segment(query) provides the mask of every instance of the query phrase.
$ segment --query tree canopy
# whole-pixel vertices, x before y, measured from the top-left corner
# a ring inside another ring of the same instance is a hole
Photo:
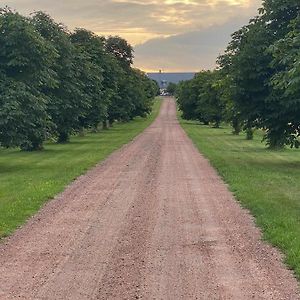
[[[247,130],[248,138],[252,138],[253,128],[263,129],[265,133],[264,139],[270,148],[281,148],[287,145],[294,147],[299,147],[300,126],[300,90],[299,86],[300,78],[300,54],[299,50],[300,42],[300,4],[298,0],[264,0],[258,16],[250,20],[248,24],[232,34],[232,38],[224,54],[218,58],[218,68],[208,78],[204,78],[209,72],[199,72],[192,81],[180,84],[177,92],[179,105],[183,111],[183,116],[212,123],[211,112],[221,111],[222,120],[230,121],[234,128],[234,132],[238,134],[240,126]],[[206,121],[203,116],[208,117]]]
[[[132,68],[133,58],[133,49],[127,41],[117,36],[106,38],[84,29],[78,28],[71,32],[62,24],[55,22],[48,14],[41,12],[35,12],[29,17],[25,17],[9,8],[2,8],[0,12],[0,147],[19,147],[24,150],[33,150],[42,149],[44,141],[50,137],[60,142],[67,142],[71,134],[88,129],[96,130],[99,126],[107,121],[111,124],[115,121],[128,121],[137,116],[145,116],[151,111],[152,101],[157,92],[155,84],[142,72]]]

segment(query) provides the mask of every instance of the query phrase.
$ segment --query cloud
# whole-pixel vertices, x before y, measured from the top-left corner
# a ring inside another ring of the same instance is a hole
[[[143,69],[146,71],[157,71],[161,69],[170,72],[199,71],[203,69],[212,69],[216,67],[216,59],[224,50],[230,40],[230,35],[244,24],[244,19],[238,19],[240,20],[231,21],[219,26],[214,26],[201,30],[181,34],[165,38],[157,38],[135,47],[135,66]]]
[[[144,42],[148,39],[155,37],[165,37],[186,32],[221,24],[227,22],[229,19],[245,15],[249,17],[255,13],[257,8],[261,1],[257,0],[150,0],[62,0],[6,0],[6,4],[24,13],[29,13],[35,10],[41,10],[46,11],[52,15],[55,19],[64,23],[72,29],[76,27],[84,27],[100,34],[119,34],[135,44]]]
[[[221,34],[220,26],[227,23],[231,20],[235,20],[244,19],[246,23],[248,19],[256,14],[258,8],[261,4],[261,0],[83,0],[5,0],[5,4],[25,14],[29,14],[35,10],[42,10],[47,12],[59,22],[63,22],[71,29],[78,27],[83,27],[93,31],[100,35],[119,35],[125,38],[134,45],[137,45],[137,65],[143,66],[141,59],[142,57],[146,59],[144,52],[145,47],[150,46],[159,38],[159,44],[166,44],[170,41],[174,41],[178,37],[204,32],[214,27],[219,28]],[[192,46],[184,45],[185,51],[196,56],[199,49],[197,45]],[[152,56],[148,50],[147,61],[157,61],[157,56]],[[175,52],[178,52],[176,43],[173,48],[168,50],[169,54],[174,51],[172,57],[176,58]],[[205,39],[200,40],[205,44]],[[181,59],[179,64],[186,59]],[[225,38],[220,35],[221,39]]]

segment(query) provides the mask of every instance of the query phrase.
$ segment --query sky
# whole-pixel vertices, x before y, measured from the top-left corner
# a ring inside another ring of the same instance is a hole
[[[261,5],[262,0],[0,0],[0,6],[8,6],[23,14],[28,14],[39,9],[50,14],[56,21],[66,24],[71,30],[77,27],[81,27],[91,30],[100,35],[118,35],[126,39],[135,47],[135,66],[145,71],[184,72],[192,72],[214,68],[217,56],[223,52],[230,39],[230,35],[248,22],[250,18],[257,15],[257,10]]]

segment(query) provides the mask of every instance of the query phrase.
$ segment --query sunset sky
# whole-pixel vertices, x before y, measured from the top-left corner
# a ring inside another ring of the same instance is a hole
[[[261,5],[261,0],[59,0],[0,0],[1,6],[7,5],[26,15],[35,10],[43,10],[50,14],[56,21],[65,23],[69,28],[82,27],[93,31],[100,35],[118,35],[127,39],[135,48],[135,66],[146,71],[157,71],[161,69],[166,72],[179,71],[198,71],[202,69],[214,68],[216,57],[223,51],[230,39],[230,34],[248,22],[249,18],[257,14],[257,10]]]

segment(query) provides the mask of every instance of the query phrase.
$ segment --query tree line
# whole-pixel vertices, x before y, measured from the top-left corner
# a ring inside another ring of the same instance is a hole
[[[0,147],[19,147],[23,150],[29,151],[42,149],[44,141],[50,138],[60,143],[67,142],[72,134],[81,132],[86,129],[93,130],[98,130],[100,123],[105,128],[117,121],[128,121],[138,116],[144,117],[151,111],[153,99],[158,93],[159,89],[158,85],[139,70],[133,68],[133,49],[127,41],[117,36],[105,37],[99,36],[88,30],[80,28],[70,31],[63,24],[55,22],[50,16],[43,12],[35,12],[27,18],[7,7],[0,10]]]
[[[197,74],[194,79],[179,84],[176,90],[179,106],[183,113],[184,118],[198,120],[207,124],[212,122],[217,128],[222,121],[231,122],[234,134],[239,134],[241,130],[246,130],[248,140],[253,138],[253,129],[258,128],[264,130],[264,140],[270,148],[282,148],[286,145],[299,148],[300,123],[300,0],[264,0],[258,16],[250,20],[248,24],[232,34],[232,38],[224,54],[220,56],[217,61],[218,67],[212,71],[203,71]]]

